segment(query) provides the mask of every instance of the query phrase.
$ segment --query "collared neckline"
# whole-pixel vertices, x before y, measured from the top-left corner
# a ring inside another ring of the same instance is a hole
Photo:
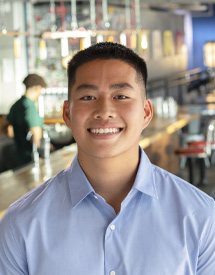
[[[95,192],[93,188],[86,177],[78,161],[78,157],[77,154],[76,154],[70,167],[68,168],[69,170],[67,174],[67,178],[69,186],[72,204],[72,207],[75,207],[91,193],[94,193],[95,195]]]
[[[158,197],[154,179],[154,172],[153,166],[145,153],[141,147],[139,147],[140,153],[140,161],[138,170],[132,190],[134,188],[145,194],[153,197],[157,199],[158,199]]]
[[[80,165],[78,159],[78,155],[76,154],[71,165],[68,169],[67,178],[69,186],[71,199],[73,208],[86,198],[90,193],[96,194],[92,186],[89,182]],[[145,194],[153,197],[158,199],[157,191],[155,185],[153,172],[154,172],[153,166],[150,161],[141,147],[140,148],[140,161],[138,170],[134,184],[131,190],[135,189]]]
[[[35,104],[35,102],[25,95],[22,95],[23,100],[24,99],[28,99],[26,100],[30,102],[33,104]]]

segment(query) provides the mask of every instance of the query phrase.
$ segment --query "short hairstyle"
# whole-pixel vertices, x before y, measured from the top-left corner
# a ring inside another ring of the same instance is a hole
[[[26,87],[26,91],[29,88],[36,86],[40,86],[44,88],[47,86],[47,85],[44,79],[40,76],[36,74],[29,74],[23,81],[23,83]]]
[[[72,59],[68,63],[67,71],[68,81],[68,99],[70,99],[71,90],[75,82],[75,77],[77,68],[86,63],[98,59],[117,59],[125,62],[132,66],[136,70],[137,74],[141,76],[141,80],[146,88],[148,74],[147,73],[147,69],[146,62],[132,50],[120,44],[111,42],[102,42],[93,45],[81,51],[74,55]]]

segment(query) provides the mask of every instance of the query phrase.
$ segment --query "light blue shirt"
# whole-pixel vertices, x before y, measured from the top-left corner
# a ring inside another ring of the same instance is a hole
[[[0,275],[17,275],[21,274],[40,275],[168,275],[215,275],[215,207],[214,200],[193,186],[179,178],[151,164],[144,152],[141,149],[141,159],[138,172],[132,189],[122,203],[120,212],[117,216],[114,210],[102,197],[95,193],[80,167],[76,156],[70,167],[30,192],[10,206],[0,223]]]

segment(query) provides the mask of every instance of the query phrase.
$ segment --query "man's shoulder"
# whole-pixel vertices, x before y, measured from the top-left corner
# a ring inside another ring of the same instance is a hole
[[[18,115],[22,112],[19,112],[22,110],[19,108],[23,108],[25,104],[25,96],[21,96],[20,98],[13,103],[10,109],[9,116],[10,114],[15,112],[17,116]]]
[[[163,169],[153,165],[154,173],[154,178],[159,198],[160,197],[170,197],[173,201],[177,201],[177,204],[185,205],[189,209],[192,211],[195,209],[200,209],[204,210],[214,208],[214,199],[210,196],[195,186],[191,184],[185,180]]]
[[[9,206],[8,211],[11,218],[15,220],[17,217],[25,219],[25,217],[34,215],[36,216],[41,214],[41,212],[50,207],[52,203],[56,202],[57,199],[66,194],[67,182],[67,176],[66,176],[68,168],[63,170],[53,177],[33,189]]]

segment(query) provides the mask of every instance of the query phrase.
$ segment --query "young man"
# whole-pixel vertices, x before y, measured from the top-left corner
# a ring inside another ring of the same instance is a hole
[[[69,98],[65,103],[63,116],[66,124],[72,131],[78,147],[78,152],[70,167],[32,191],[9,207],[0,224],[0,274],[6,274],[57,275],[62,274],[91,275],[114,274],[125,275],[129,274],[140,275],[144,274],[151,275],[165,274],[184,275],[213,275],[215,268],[215,207],[213,199],[181,179],[151,164],[144,152],[138,145],[140,135],[143,129],[147,127],[152,117],[152,106],[150,100],[146,98],[147,71],[145,62],[132,51],[121,45],[110,43],[100,43],[78,53],[68,64]]]
[[[18,100],[13,104],[7,117],[8,123],[8,127],[9,133],[14,133],[9,135],[10,137],[14,137],[17,149],[17,166],[23,165],[32,161],[32,143],[34,142],[39,149],[40,145],[40,140],[42,136],[42,130],[43,120],[40,116],[38,111],[35,106],[35,103],[38,99],[41,94],[41,90],[46,87],[46,83],[42,77],[36,74],[29,74],[23,81],[26,88],[25,94]],[[26,138],[29,131],[31,131],[33,135],[31,141]]]

